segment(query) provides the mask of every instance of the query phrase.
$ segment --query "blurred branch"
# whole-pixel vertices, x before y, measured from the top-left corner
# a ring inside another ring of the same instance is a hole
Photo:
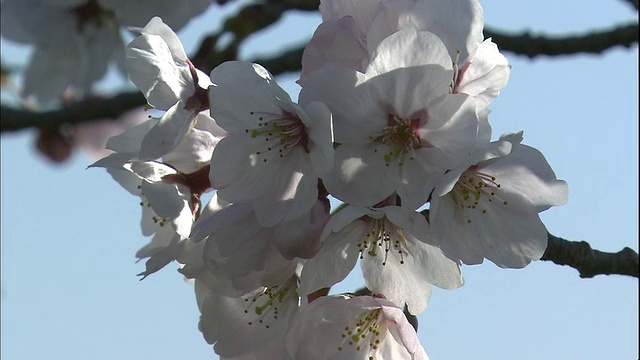
[[[622,25],[606,30],[591,31],[583,35],[550,37],[538,35],[534,35],[528,32],[524,32],[520,34],[510,34],[489,28],[485,28],[485,37],[492,37],[493,41],[500,47],[501,51],[511,52],[520,55],[524,55],[530,58],[542,55],[552,56],[565,55],[570,55],[580,53],[590,53],[599,54],[612,47],[620,46],[629,47],[638,42],[638,23],[631,23],[633,24]]]
[[[622,0],[628,3],[632,6],[637,10],[639,9],[639,0]]]
[[[129,92],[119,94],[109,98],[91,99],[74,103],[60,109],[40,112],[35,112],[23,109],[17,109],[4,105],[0,106],[0,117],[2,120],[0,124],[0,132],[22,130],[28,128],[57,128],[67,124],[73,124],[90,121],[98,119],[116,119],[125,112],[134,108],[146,105],[146,100],[140,92]]]
[[[639,272],[639,258],[638,253],[627,247],[616,253],[610,253],[592,249],[588,242],[582,241],[576,242],[563,239],[548,233],[548,247],[540,260],[551,261],[556,264],[569,266],[578,270],[581,278],[591,278],[597,275],[626,275],[638,278]]]

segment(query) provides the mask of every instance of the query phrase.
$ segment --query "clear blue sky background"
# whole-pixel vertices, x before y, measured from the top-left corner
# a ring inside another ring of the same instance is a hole
[[[173,264],[141,282],[134,275],[144,269],[144,263],[134,263],[134,252],[147,241],[140,233],[138,200],[122,189],[101,169],[84,170],[93,161],[79,152],[65,165],[54,166],[35,153],[31,131],[1,136],[1,359],[6,360],[37,359],[216,359],[197,329],[198,313],[191,285],[184,281]],[[613,48],[601,56],[583,55],[531,60],[506,53],[513,67],[509,83],[491,107],[494,139],[504,132],[524,131],[526,143],[544,152],[559,178],[567,180],[570,190],[569,204],[541,214],[550,232],[570,240],[587,240],[597,249],[616,252],[626,246],[638,251],[638,47],[630,49]],[[522,270],[503,270],[488,262],[479,266],[463,266],[466,286],[454,291],[435,290],[427,310],[420,317],[419,336],[431,359],[582,359],[638,359],[638,280],[620,276],[580,279],[576,270],[539,261]],[[487,24],[504,29],[556,33],[580,32],[637,19],[637,13],[623,1],[605,0],[542,2],[491,0],[482,2]],[[265,53],[309,37],[321,19],[317,14],[286,15],[286,22],[251,38],[242,51],[245,56]],[[194,49],[202,32],[216,28],[220,14],[231,7],[215,7],[179,33],[187,48]],[[24,58],[26,51],[2,40],[2,58],[9,61]],[[357,272],[335,291],[351,291],[361,284]],[[281,78],[293,98],[297,98],[296,75]],[[118,82],[110,80],[103,85],[111,87]]]

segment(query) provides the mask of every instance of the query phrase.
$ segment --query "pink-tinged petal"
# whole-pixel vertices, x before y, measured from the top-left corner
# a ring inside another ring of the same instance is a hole
[[[176,148],[193,125],[196,114],[191,110],[185,108],[185,103],[181,100],[167,111],[156,125],[152,127],[142,141],[139,157],[141,159],[156,159],[161,157]]]
[[[476,52],[473,56],[461,71],[455,92],[468,94],[477,98],[482,107],[488,106],[491,101],[497,97],[500,92],[506,85],[508,81],[510,72],[510,66],[507,59],[500,53],[496,44],[489,38],[480,44]]]
[[[391,327],[389,330],[390,333],[396,341],[397,346],[405,348],[412,356],[411,360],[429,360],[427,355],[419,340],[415,330],[411,324],[406,320],[406,316],[403,311],[399,308],[392,306],[386,304],[383,299],[375,299],[382,304],[381,308],[384,315],[390,322],[395,324],[395,327]]]
[[[299,82],[304,88],[307,74],[319,69],[329,69],[340,68],[351,69],[364,72],[363,62],[369,58],[369,54],[363,45],[359,36],[359,31],[356,26],[355,20],[351,17],[344,17],[336,21],[326,22],[319,25],[314,34],[311,40],[304,50],[302,60],[302,70]]]

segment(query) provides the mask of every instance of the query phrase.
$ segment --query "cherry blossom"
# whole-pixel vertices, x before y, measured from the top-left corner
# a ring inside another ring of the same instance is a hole
[[[331,114],[324,104],[312,100],[303,108],[292,102],[288,94],[279,87],[268,71],[259,65],[243,62],[225,62],[211,71],[211,80],[214,84],[210,89],[211,114],[220,126],[230,133],[216,148],[212,156],[211,183],[221,198],[234,203],[247,203],[252,205],[262,226],[272,226],[280,222],[293,219],[309,211],[318,199],[318,178],[326,175],[333,165],[333,139]]]
[[[431,33],[407,29],[395,33],[381,42],[364,74],[349,69],[321,69],[310,74],[300,96],[302,104],[317,98],[327,104],[334,116],[336,142],[340,144],[335,153],[335,165],[330,175],[323,179],[328,191],[337,198],[348,203],[371,206],[396,193],[402,198],[402,206],[415,210],[426,202],[433,185],[429,178],[455,165],[455,155],[465,153],[476,145],[479,123],[475,99],[465,94],[451,94],[452,65],[446,49],[440,39]]]
[[[317,255],[306,262],[301,275],[300,291],[305,294],[309,294],[319,289],[333,286],[345,278],[359,259],[367,288],[382,295],[399,306],[407,304],[411,313],[416,314],[424,310],[431,295],[430,284],[449,289],[456,288],[464,284],[457,264],[445,257],[439,249],[431,244],[429,225],[423,215],[397,206],[387,206],[379,208],[369,208],[354,206],[348,206],[332,216],[326,226],[322,236],[323,246]]]
[[[526,266],[530,261],[540,259],[547,246],[547,230],[537,214],[553,206],[563,205],[567,200],[568,192],[566,183],[558,179],[542,154],[534,148],[521,144],[522,133],[502,135],[500,140],[477,150],[470,155],[466,163],[449,172],[435,188],[430,209],[430,219],[434,240],[449,258],[468,264],[479,264],[486,258],[502,267],[519,268]]]
[[[143,159],[155,159],[160,157],[174,149],[195,123],[197,114],[207,109],[209,105],[206,90],[210,83],[206,75],[195,68],[188,58],[177,35],[158,17],[154,17],[144,28],[140,30],[141,34],[127,45],[127,64],[131,80],[144,94],[150,104],[157,109],[166,111],[159,121],[149,132],[142,141],[139,157]]]
[[[366,296],[354,297],[346,295],[322,297],[312,302],[298,315],[287,336],[286,346],[289,356],[293,359],[325,360],[334,359],[370,360],[375,359],[397,359],[428,360],[428,356],[419,341],[416,333],[400,308],[384,298]]]
[[[213,289],[196,279],[195,287],[196,297],[201,313],[199,328],[207,342],[214,345],[215,352],[223,358],[255,359],[259,358],[270,359],[283,359],[285,351],[285,337],[290,326],[298,312],[300,302],[300,298],[296,291],[297,285],[297,277],[293,275],[281,283],[270,287],[261,286],[239,296],[228,296],[219,294]]]

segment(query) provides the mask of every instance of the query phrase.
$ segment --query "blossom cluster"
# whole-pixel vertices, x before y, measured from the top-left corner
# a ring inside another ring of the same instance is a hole
[[[567,184],[558,179],[540,151],[523,144],[522,132],[505,134],[492,141],[488,107],[508,81],[510,66],[493,41],[483,37],[483,11],[477,0],[416,0],[372,1],[325,0],[319,5],[323,20],[303,53],[298,104],[280,87],[268,70],[258,64],[238,61],[223,62],[207,75],[193,66],[174,31],[158,17],[152,19],[126,49],[130,78],[160,115],[110,139],[106,147],[114,152],[92,165],[105,168],[118,183],[141,200],[143,234],[153,238],[136,255],[147,260],[143,278],[177,260],[181,274],[194,281],[202,334],[223,359],[428,359],[402,309],[417,315],[426,309],[432,285],[449,290],[463,286],[460,264],[478,264],[487,259],[503,268],[520,268],[543,256],[548,235],[538,213],[567,201]],[[370,296],[328,295],[331,287],[345,279],[359,261]],[[216,191],[204,206],[200,198],[208,191]],[[329,196],[343,203],[331,212]]]

